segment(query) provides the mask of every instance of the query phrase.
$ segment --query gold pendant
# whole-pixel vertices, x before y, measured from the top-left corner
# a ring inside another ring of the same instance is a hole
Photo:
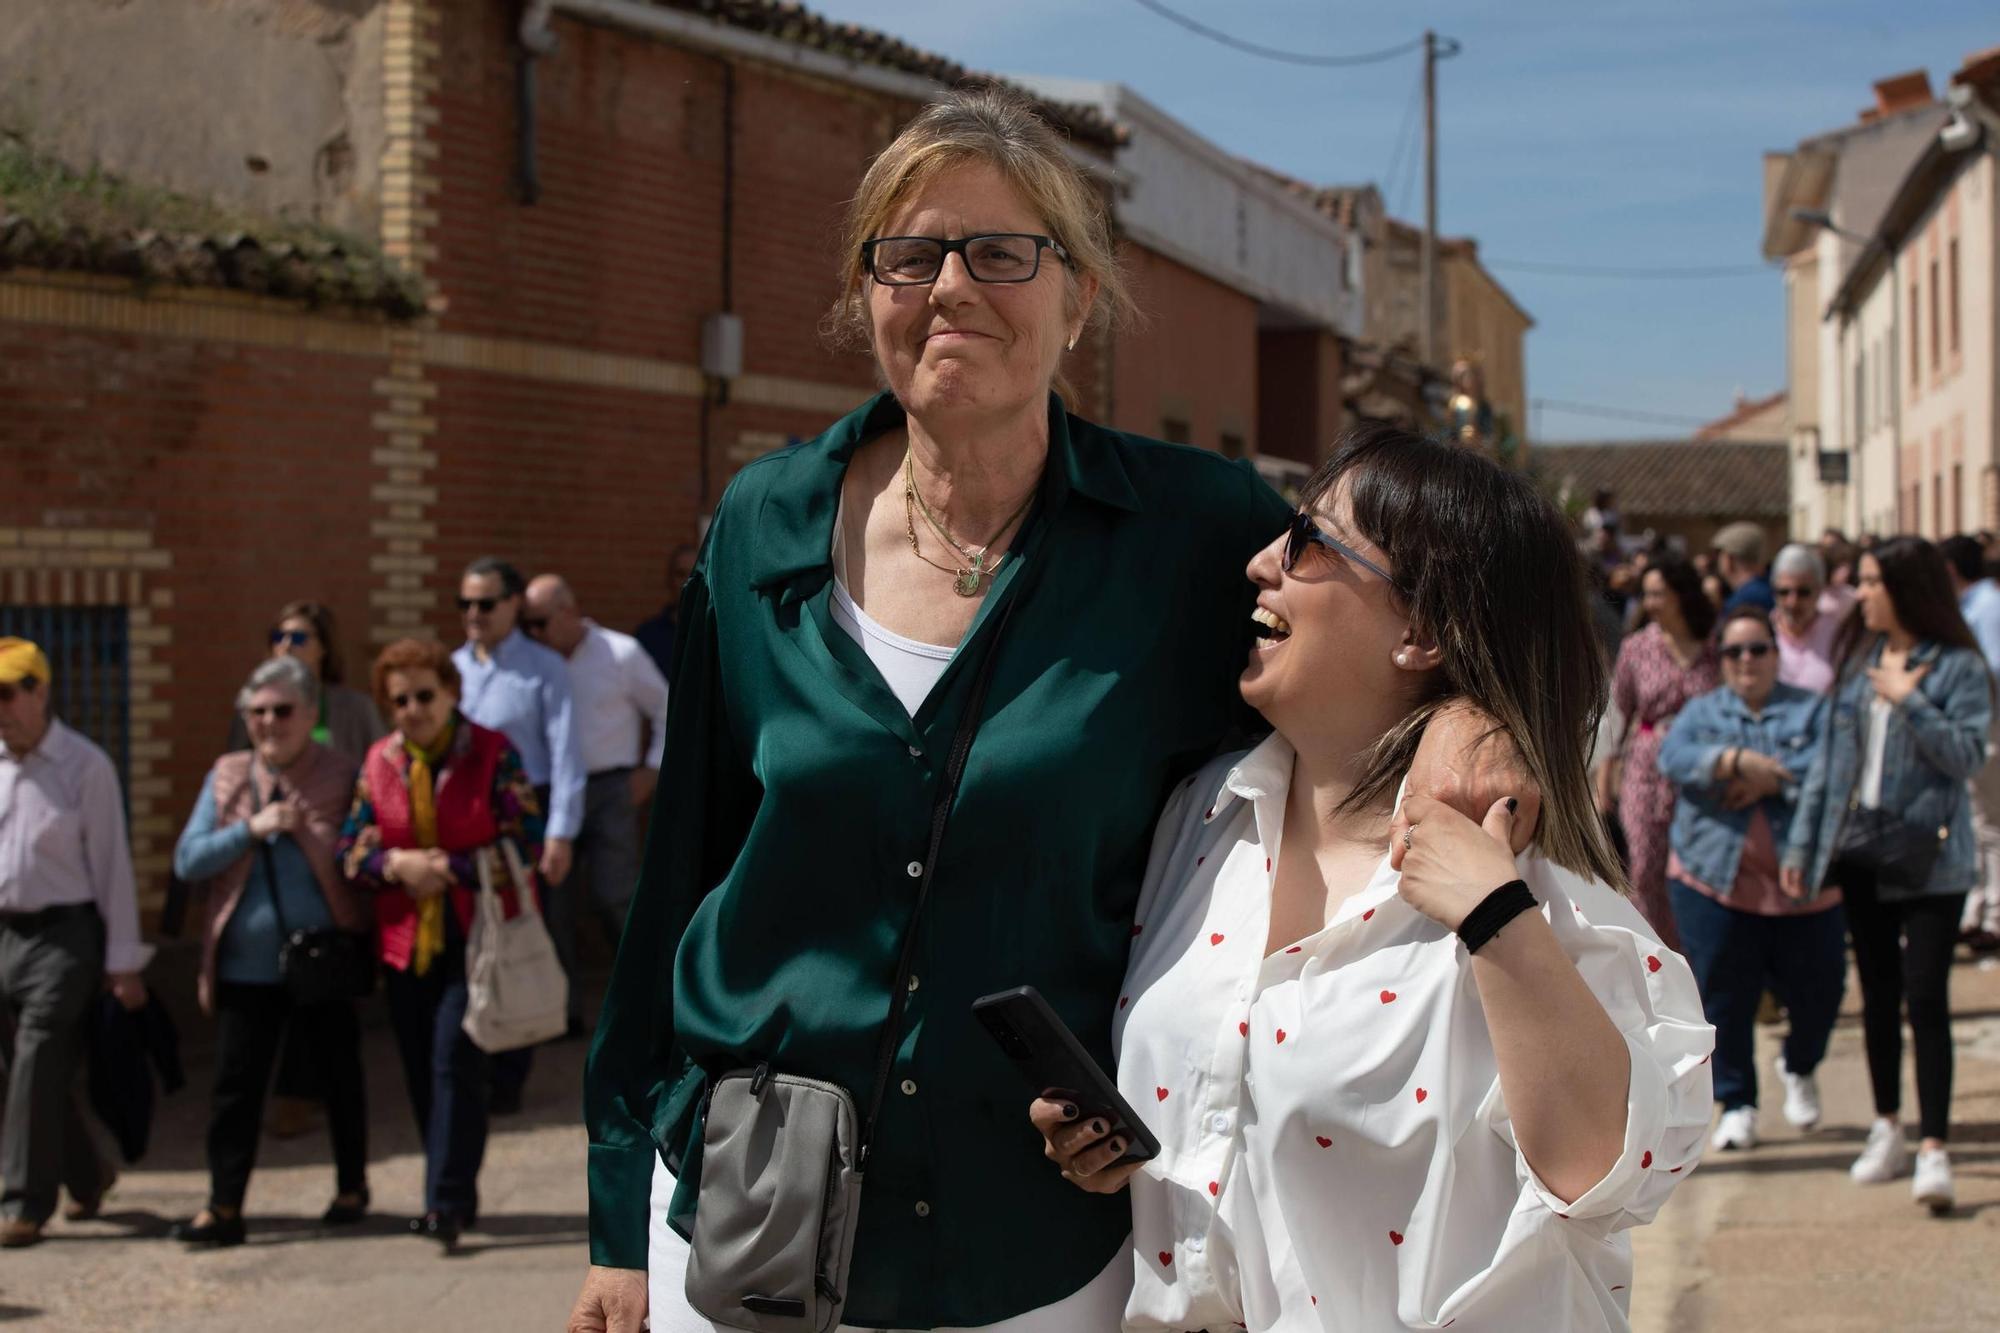
[[[970,598],[978,595],[983,576],[975,570],[962,570],[954,580],[954,590],[959,596]]]

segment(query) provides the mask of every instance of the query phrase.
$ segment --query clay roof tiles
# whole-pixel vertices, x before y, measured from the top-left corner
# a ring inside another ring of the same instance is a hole
[[[1532,467],[1552,487],[1586,495],[1603,488],[1616,493],[1619,509],[1633,521],[1646,517],[1701,517],[1743,519],[1782,518],[1789,513],[1789,477],[1786,445],[1778,443],[1665,441],[1534,445]]]

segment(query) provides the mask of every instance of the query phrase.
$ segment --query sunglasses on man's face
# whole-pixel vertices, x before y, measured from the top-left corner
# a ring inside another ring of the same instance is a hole
[[[471,598],[460,596],[456,599],[458,608],[462,613],[476,607],[481,613],[490,614],[506,598],[486,597]]]
[[[37,683],[34,677],[22,677],[17,684],[0,684],[0,705],[12,705],[19,695],[33,692]]]
[[[428,706],[437,699],[437,690],[430,688],[424,688],[411,692],[402,693],[392,696],[391,702],[395,710],[402,711],[414,703],[421,706]]]
[[[1398,588],[1395,578],[1383,568],[1324,531],[1306,510],[1300,510],[1294,514],[1289,528],[1281,566],[1287,575],[1293,571],[1309,546],[1316,545],[1332,552],[1380,577],[1394,588]]]
[[[519,622],[520,626],[525,633],[538,636],[546,630],[550,622],[550,617],[522,617]]]
[[[1755,642],[1751,643],[1726,645],[1720,649],[1721,657],[1734,662],[1747,657],[1754,659],[1762,659],[1774,651],[1774,645],[1769,642]]]
[[[274,705],[245,707],[242,711],[245,717],[252,720],[263,720],[267,718],[281,721],[291,719],[295,710],[295,704],[283,703]]]
[[[271,646],[302,647],[311,641],[313,636],[309,631],[273,629],[268,636]]]

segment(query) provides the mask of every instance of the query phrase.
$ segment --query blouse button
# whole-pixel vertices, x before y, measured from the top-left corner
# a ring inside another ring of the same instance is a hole
[[[923,873],[923,867],[921,863],[917,861],[913,861],[907,864],[906,871],[907,875],[912,878],[920,878]]]
[[[1200,1237],[1193,1237],[1182,1242],[1184,1246],[1188,1251],[1199,1254],[1204,1250],[1204,1239]]]
[[[914,1096],[917,1090],[917,1086],[913,1080],[905,1079],[900,1083],[900,1090],[906,1095]]]
[[[1228,1132],[1231,1124],[1231,1117],[1226,1113],[1217,1113],[1211,1117],[1211,1129],[1218,1134]]]
[[[913,993],[919,989],[920,981],[918,977],[914,974],[909,977],[907,984],[907,990]]]
[[[914,1209],[916,1215],[921,1218],[927,1218],[931,1213],[930,1205],[925,1201],[920,1200],[915,1204]]]
[[[922,758],[923,754],[921,747],[914,745],[907,746],[909,756],[913,758]]]

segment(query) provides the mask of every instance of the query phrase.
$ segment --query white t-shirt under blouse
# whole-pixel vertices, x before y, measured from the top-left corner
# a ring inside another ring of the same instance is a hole
[[[829,609],[835,622],[859,644],[909,715],[914,717],[950,663],[957,649],[955,645],[932,645],[897,634],[870,618],[853,600],[844,583],[836,577]]]
[[[1216,761],[1176,791],[1159,825],[1137,912],[1131,958],[1116,1020],[1120,1088],[1161,1140],[1162,1154],[1132,1179],[1135,1283],[1125,1329],[1375,1330],[1458,1326],[1487,1332],[1628,1328],[1631,1255],[1624,1229],[1649,1220],[1699,1156],[1710,1116],[1712,1036],[1690,971],[1619,894],[1528,854],[1518,864],[1564,950],[1624,1036],[1631,1056],[1625,1149],[1607,1175],[1574,1203],[1550,1194],[1516,1149],[1470,960],[1456,938],[1403,901],[1387,859],[1324,929],[1265,957],[1272,880],[1294,755],[1274,736],[1249,754]]]

